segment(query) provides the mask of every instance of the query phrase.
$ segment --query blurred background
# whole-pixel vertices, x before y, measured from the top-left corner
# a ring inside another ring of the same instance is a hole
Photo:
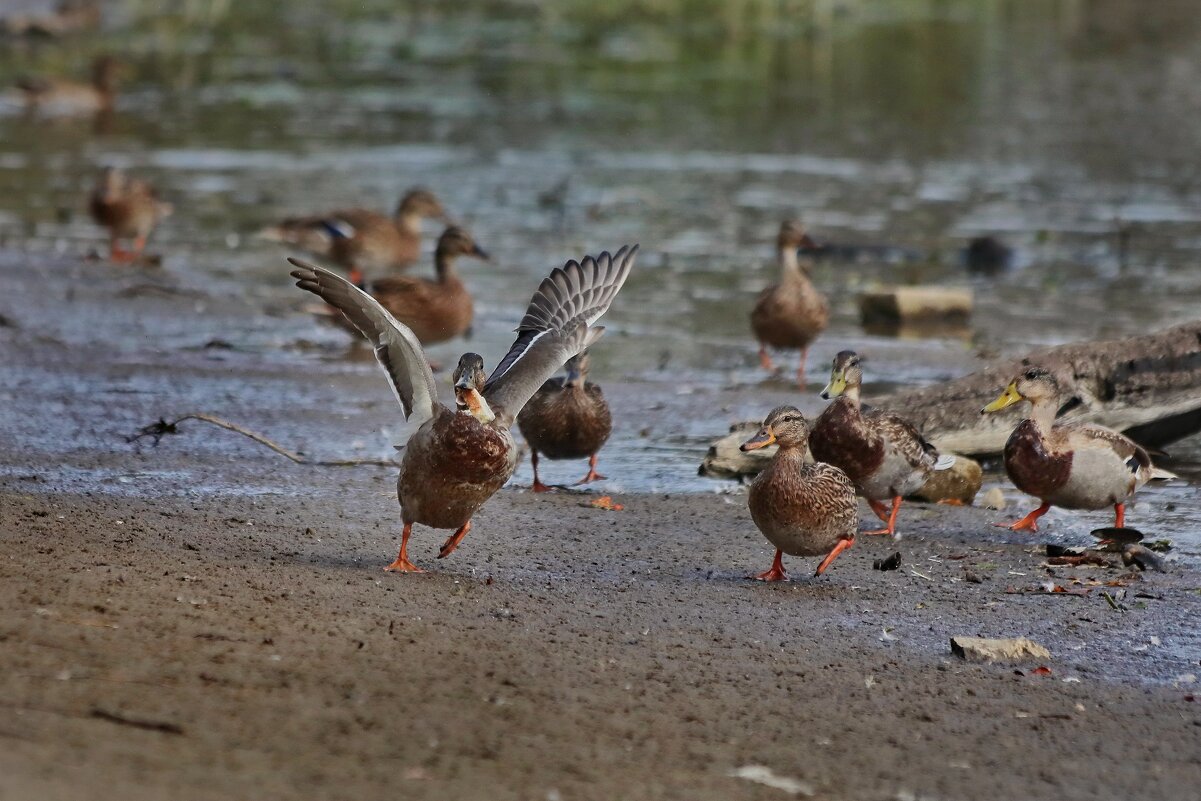
[[[340,354],[347,337],[297,311],[306,302],[286,279],[281,246],[255,239],[254,232],[283,216],[354,204],[390,211],[405,187],[428,185],[494,259],[461,267],[478,301],[472,348],[494,363],[536,280],[565,259],[634,241],[644,246],[639,268],[608,319],[614,334],[594,355],[594,379],[648,383],[650,393],[750,387],[763,383],[746,317],[756,293],[775,277],[774,236],[782,218],[799,215],[816,239],[843,248],[815,270],[815,283],[832,297],[834,318],[810,358],[811,408],[832,354],[848,346],[872,355],[868,392],[938,381],[976,369],[982,356],[1017,353],[1036,345],[1140,333],[1198,316],[1201,305],[1201,192],[1196,127],[1201,106],[1201,16],[1189,0],[589,0],[408,3],[389,0],[288,4],[260,0],[171,2],[104,2],[94,28],[73,32],[14,31],[2,41],[0,84],[31,74],[85,78],[96,55],[114,54],[124,66],[114,111],[90,120],[27,113],[14,98],[0,108],[0,239],[7,248],[72,254],[105,248],[104,234],[87,218],[86,197],[102,164],[123,166],[153,181],[175,210],[150,240],[167,273],[216,294],[244,295],[273,314],[235,334],[238,346],[270,355],[303,337]],[[972,287],[977,307],[968,329],[923,339],[869,334],[860,327],[855,294],[877,283],[919,283]],[[733,419],[761,415],[763,403],[747,399],[681,423],[657,471],[655,487],[700,488],[692,474],[701,449]],[[1005,267],[969,270],[963,250],[979,236],[993,236],[1012,250]],[[157,346],[191,345],[204,334],[185,329],[157,332]],[[9,23],[55,4],[19,0],[4,4]],[[456,341],[432,349],[433,358],[451,362],[465,346]],[[1187,461],[1201,456],[1195,439],[1172,450]]]

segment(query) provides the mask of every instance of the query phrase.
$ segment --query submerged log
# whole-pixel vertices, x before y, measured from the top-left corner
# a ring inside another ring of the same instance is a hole
[[[983,370],[955,380],[920,389],[899,392],[868,401],[872,406],[900,411],[942,451],[977,456],[997,456],[1024,411],[1020,406],[997,414],[980,415],[981,408],[996,397],[1021,370],[1030,365],[1041,365],[1054,373],[1068,394],[1059,417],[1096,423],[1123,431],[1144,446],[1156,448],[1201,431],[1201,319],[1151,334],[1115,340],[1069,344],[1036,351],[1018,359],[998,360]],[[714,443],[700,468],[699,474],[721,478],[734,478],[759,472],[766,461],[762,450],[743,454],[738,449],[744,427],[757,426],[757,421],[734,426],[731,433]]]

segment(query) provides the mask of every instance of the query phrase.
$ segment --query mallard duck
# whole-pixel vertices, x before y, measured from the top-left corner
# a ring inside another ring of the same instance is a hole
[[[41,36],[52,37],[65,35],[78,31],[97,27],[101,20],[101,10],[97,0],[63,0],[50,9],[34,7],[23,13],[19,12],[9,14],[0,19],[0,32],[14,36]]]
[[[112,167],[106,167],[90,199],[90,213],[97,224],[108,229],[110,238],[110,256],[113,261],[128,262],[136,260],[141,257],[148,237],[159,221],[172,213],[172,205],[159,199],[154,188],[148,182],[128,177],[122,170]],[[133,251],[125,251],[120,244],[125,238],[133,241]]]
[[[37,76],[18,79],[17,87],[23,95],[26,106],[41,113],[53,115],[84,115],[95,114],[111,110],[115,100],[117,79],[121,63],[111,56],[103,55],[93,60],[90,84]]]
[[[453,374],[456,409],[445,407],[437,398],[433,375],[415,333],[391,316],[376,300],[334,272],[291,258],[297,285],[341,310],[373,345],[378,360],[388,376],[403,412],[414,426],[404,450],[396,486],[402,512],[403,532],[398,556],[385,570],[404,572],[421,572],[406,556],[413,523],[455,531],[440,548],[439,559],[453,552],[471,528],[471,517],[509,478],[517,465],[518,451],[509,429],[528,400],[563,363],[596,341],[605,329],[594,325],[607,309],[630,273],[637,245],[557,268],[539,285],[518,328],[516,340],[490,376],[485,374],[481,356],[470,352],[462,356]]]
[[[903,497],[921,488],[932,471],[949,469],[954,463],[954,457],[940,455],[912,424],[900,416],[878,410],[863,411],[860,399],[862,372],[860,356],[851,351],[841,351],[834,359],[829,383],[821,393],[822,398],[835,400],[819,415],[811,433],[810,446],[815,459],[837,466],[847,474],[878,517],[887,525],[883,528],[865,533],[896,535],[896,519]],[[891,510],[881,502],[891,499]]]
[[[752,482],[748,496],[749,511],[757,527],[777,549],[771,569],[752,578],[764,581],[788,580],[782,561],[783,554],[798,556],[826,555],[814,573],[821,575],[840,553],[853,545],[858,525],[858,513],[854,484],[841,469],[823,462],[807,462],[810,434],[808,424],[799,410],[791,406],[780,406],[770,412],[758,432],[740,447],[744,452],[776,444],[779,448],[769,464]]]
[[[360,208],[342,209],[312,216],[289,218],[260,232],[261,238],[285,243],[329,259],[350,272],[351,283],[362,283],[362,270],[410,267],[420,257],[422,219],[433,218],[447,221],[447,215],[439,200],[427,189],[415,186],[403,195],[392,218],[371,210]]]
[[[517,419],[519,428],[530,447],[534,476],[532,489],[536,492],[545,492],[553,489],[540,481],[538,475],[539,452],[551,459],[589,458],[589,471],[576,485],[607,479],[596,471],[598,452],[611,435],[611,412],[600,387],[587,381],[589,358],[586,350],[571,359],[565,364],[566,378],[559,377],[548,379],[520,412]]]
[[[1006,442],[1003,457],[1007,474],[1019,490],[1040,499],[1042,505],[1021,519],[1004,527],[1015,531],[1026,530],[1037,532],[1037,520],[1053,506],[1071,509],[1094,510],[1112,506],[1115,512],[1115,528],[1124,528],[1125,502],[1153,476],[1153,465],[1146,450],[1121,433],[1099,425],[1075,422],[1055,422],[1061,395],[1059,382],[1049,370],[1034,365],[1012,380],[999,397],[982,409],[982,414],[996,412],[1023,401],[1030,401],[1032,408],[1030,416],[1019,423]]]
[[[401,276],[390,276],[377,280],[372,284],[370,293],[395,319],[411,329],[423,345],[438,343],[463,334],[470,329],[473,319],[473,301],[470,293],[457,273],[455,262],[461,256],[468,256],[487,261],[488,255],[463,228],[452,226],[447,228],[439,238],[434,255],[436,279]]]
[[[809,346],[826,328],[829,318],[829,305],[826,297],[814,287],[809,275],[812,265],[812,260],[798,258],[798,248],[815,246],[803,225],[796,221],[786,221],[781,226],[776,243],[781,271],[780,282],[765,289],[760,295],[751,314],[751,325],[759,344],[760,361],[763,368],[774,374],[776,370],[767,347],[801,350],[797,375],[798,383],[804,387],[806,358]]]

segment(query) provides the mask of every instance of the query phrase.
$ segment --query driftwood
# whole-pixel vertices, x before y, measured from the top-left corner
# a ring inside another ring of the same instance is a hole
[[[1064,419],[1095,422],[1124,432],[1146,447],[1156,448],[1201,431],[1201,319],[1156,333],[1119,340],[1077,343],[1036,351],[1022,358],[998,361],[983,370],[936,386],[896,393],[867,401],[876,407],[901,411],[942,451],[988,457],[998,455],[1022,413],[1021,407],[990,415],[980,415],[981,408],[996,397],[1024,367],[1037,364],[1054,372],[1066,392],[1071,392],[1059,414]],[[731,433],[713,443],[700,468],[699,474],[727,479],[757,473],[771,455],[766,448],[746,454],[737,450],[746,429],[758,423],[750,422],[731,426]]]

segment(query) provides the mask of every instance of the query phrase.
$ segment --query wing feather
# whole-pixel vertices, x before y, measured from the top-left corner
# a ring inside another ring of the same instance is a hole
[[[429,419],[441,405],[437,400],[434,379],[420,343],[411,330],[399,322],[372,297],[336,273],[290,257],[289,262],[296,268],[290,273],[297,281],[297,286],[315,294],[342,312],[373,346],[376,357],[388,378],[406,419],[419,425]]]

